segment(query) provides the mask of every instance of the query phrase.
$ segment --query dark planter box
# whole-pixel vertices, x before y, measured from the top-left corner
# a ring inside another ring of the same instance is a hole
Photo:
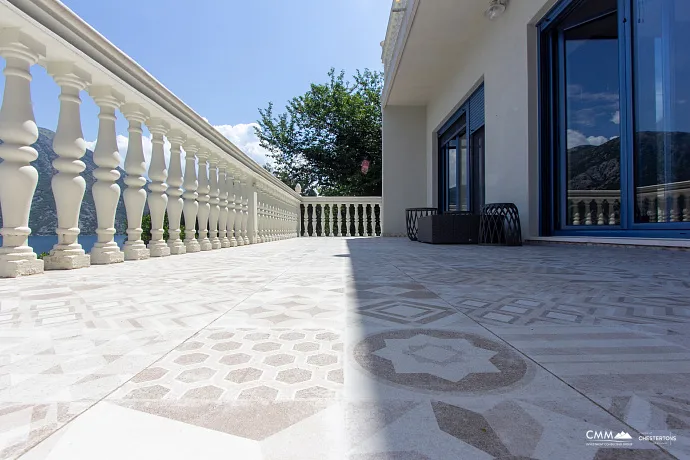
[[[471,213],[447,213],[447,214],[427,216],[419,219],[418,241],[433,244],[478,244],[479,227],[480,217]]]

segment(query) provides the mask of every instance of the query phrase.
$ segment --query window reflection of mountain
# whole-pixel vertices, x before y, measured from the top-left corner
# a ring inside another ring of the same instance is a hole
[[[690,180],[690,132],[655,132],[647,131],[637,133],[636,138],[639,155],[636,161],[636,186],[641,187]],[[568,150],[568,175],[570,179],[568,185],[568,190],[620,190],[620,156],[621,140],[617,138],[598,146],[586,145],[577,146]],[[671,177],[666,176],[667,171],[673,172]],[[665,159],[672,162],[668,165],[664,163]]]

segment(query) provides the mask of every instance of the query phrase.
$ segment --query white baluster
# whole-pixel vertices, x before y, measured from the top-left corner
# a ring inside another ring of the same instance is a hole
[[[149,178],[152,180],[148,187],[149,189],[148,204],[151,218],[151,239],[148,246],[151,257],[165,257],[170,255],[170,249],[164,239],[164,223],[165,213],[168,202],[168,197],[166,193],[168,186],[166,182],[168,175],[164,154],[164,137],[170,127],[164,120],[157,118],[150,118],[147,123],[152,139],[152,151],[151,162],[149,168]]]
[[[585,205],[585,225],[592,225],[593,221],[592,220],[591,201],[587,202],[586,200]]]
[[[126,189],[124,193],[124,199],[128,224],[127,233],[128,237],[124,248],[125,260],[141,260],[150,258],[150,252],[141,238],[142,230],[141,226],[143,213],[147,197],[146,189],[142,188],[146,185],[146,180],[143,175],[146,171],[142,142],[142,125],[148,117],[148,112],[137,104],[128,103],[122,106],[122,112],[129,123],[128,129],[129,137],[128,148],[125,161],[125,170],[127,174],[125,178]]]
[[[683,222],[690,222],[690,193],[686,193],[682,196],[684,196],[684,201],[683,218]]]
[[[345,205],[346,209],[346,232],[343,236],[355,236],[352,232],[351,223],[351,216],[352,218],[351,211],[351,207],[350,203]]]
[[[681,217],[679,205],[680,193],[676,192],[672,192],[671,195],[672,204],[671,208],[670,219],[671,222],[679,222]]]
[[[14,277],[42,273],[44,269],[43,260],[39,260],[27,242],[31,231],[28,224],[31,205],[38,179],[38,172],[30,163],[38,158],[38,152],[30,146],[38,139],[38,131],[33,112],[30,89],[31,76],[30,67],[38,61],[40,55],[45,55],[45,48],[17,29],[6,29],[0,32],[0,55],[6,59],[4,96],[0,114],[0,137],[4,142],[0,147],[0,156],[4,161],[0,163],[0,206],[3,218],[3,227],[0,231],[3,237],[3,243],[0,249],[0,277]]]
[[[120,105],[123,98],[110,87],[102,86],[94,86],[89,89],[90,94],[100,109],[98,136],[93,158],[97,168],[93,171],[93,175],[96,180],[92,188],[92,193],[96,210],[98,225],[96,232],[98,236],[98,240],[92,249],[90,256],[92,264],[108,264],[124,262],[124,254],[114,240],[116,211],[121,192],[120,188],[116,181],[121,177],[118,168],[121,159],[118,150],[116,138],[116,118],[115,111]]]
[[[599,199],[595,201],[595,207],[597,215],[597,225],[604,225],[606,222],[604,217],[604,213],[603,200]]]
[[[656,215],[658,224],[659,223],[665,223],[666,221],[665,202],[665,198],[662,194],[658,194],[656,202],[656,207],[657,213]]]
[[[268,195],[266,190],[262,188],[263,194],[261,192],[258,212],[259,214],[258,221],[259,219],[259,233],[258,237],[260,242],[268,242],[267,232],[269,223],[268,221],[267,208],[267,202],[266,202]]]
[[[245,245],[242,237],[241,239],[241,222],[242,218],[241,195],[241,191],[239,187],[238,177],[239,171],[235,168],[233,168],[231,185],[232,187],[232,193],[229,195],[232,197],[233,207],[230,211],[229,216],[229,230],[232,234],[231,241],[233,247]]]
[[[572,225],[576,226],[581,224],[581,219],[579,211],[579,207],[580,201],[575,200],[571,203],[573,203],[573,216]]]
[[[237,241],[234,234],[234,229],[236,217],[235,200],[235,191],[233,181],[234,168],[228,163],[226,179],[226,185],[228,193],[228,208],[227,233],[227,237],[230,242],[230,247],[237,247]]]
[[[325,206],[324,204],[320,204],[320,216],[319,220],[320,222],[321,234],[317,236],[325,237],[326,235],[325,222]]]
[[[243,190],[242,211],[243,209],[242,228],[242,236],[244,240],[244,245],[249,245],[251,242],[248,235],[249,206],[249,200],[248,196],[249,190],[249,185],[248,181],[251,179],[247,176],[244,176],[240,186]]]
[[[170,162],[167,181],[168,187],[167,191],[168,197],[167,209],[169,226],[168,234],[169,232],[168,246],[172,255],[186,254],[186,248],[180,237],[180,231],[181,217],[184,205],[182,184],[183,180],[181,164],[181,146],[187,137],[179,130],[170,130],[167,136],[171,144],[170,151]]]
[[[227,230],[229,213],[228,204],[228,197],[229,193],[227,181],[227,163],[223,160],[219,166],[219,175],[218,180],[220,192],[219,195],[220,202],[219,227],[219,236],[222,248],[227,248],[231,247],[231,243],[227,235]]]
[[[304,223],[306,226],[307,236],[312,237],[316,236],[316,204],[314,203],[310,205],[306,204],[304,207]],[[309,222],[311,219],[311,227],[312,231],[310,235],[309,230]]]
[[[199,143],[192,139],[188,139],[184,146],[186,157],[186,162],[184,176],[184,192],[183,196],[184,200],[183,210],[185,222],[185,239],[184,241],[187,253],[195,253],[201,250],[200,245],[195,236],[196,230],[196,222],[199,206],[197,199],[198,195],[197,191],[198,185],[196,169],[196,154],[199,149]]]
[[[209,174],[210,190],[210,207],[209,224],[210,228],[209,233],[212,249],[221,249],[221,242],[218,236],[218,224],[220,212],[219,199],[218,172],[218,158],[211,156],[209,164],[210,164]]]
[[[209,197],[210,188],[208,176],[208,159],[211,151],[206,148],[202,147],[197,154],[198,160],[198,193],[199,209],[198,213],[199,233],[199,242],[202,251],[207,251],[212,249],[212,245],[208,236],[208,230],[210,211]]]
[[[85,153],[86,148],[81,126],[80,106],[81,102],[80,93],[90,81],[90,76],[69,62],[49,62],[47,69],[61,89],[59,118],[55,136],[53,140],[53,149],[57,155],[52,165],[57,172],[53,177],[51,183],[56,206],[58,225],[56,231],[58,240],[48,256],[44,258],[45,270],[78,269],[90,266],[90,258],[78,242],[80,209],[86,187],[85,179],[81,175],[85,168],[85,164],[81,159]]]
[[[608,199],[609,219],[609,225],[615,225],[617,224],[616,220],[615,209],[615,200],[611,199],[609,201]]]

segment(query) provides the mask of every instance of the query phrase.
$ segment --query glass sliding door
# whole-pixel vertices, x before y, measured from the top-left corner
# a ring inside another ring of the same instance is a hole
[[[566,202],[561,205],[566,212],[565,225],[616,225],[620,222],[617,210],[620,204],[621,187],[620,162],[620,127],[617,121],[620,111],[620,94],[618,48],[618,33],[616,1],[589,0],[559,27],[562,41],[564,84],[563,90],[565,119],[562,135],[565,141]]]
[[[471,195],[472,199],[471,206],[473,210],[480,210],[485,201],[484,196],[485,196],[484,183],[484,171],[485,159],[484,150],[485,136],[484,134],[485,130],[482,126],[472,134],[472,152],[470,164],[472,177],[477,179],[471,183]]]
[[[484,88],[482,84],[439,131],[438,136],[439,166],[439,199],[441,212],[467,212],[478,213],[484,203]]]
[[[459,201],[458,210],[466,212],[470,210],[469,197],[470,193],[469,186],[469,178],[468,167],[469,161],[467,147],[467,137],[466,131],[459,135],[457,140],[459,147],[459,162],[458,166],[459,172]]]
[[[587,234],[668,237],[690,237],[690,51],[690,0],[561,0],[540,24],[541,108],[540,118],[542,161],[542,216],[547,217],[541,230],[548,234]]]
[[[447,155],[447,168],[448,174],[447,197],[447,211],[454,212],[458,210],[458,188],[457,173],[458,169],[457,146],[457,138],[450,139],[446,145]]]
[[[635,89],[634,178],[635,223],[658,224],[668,224],[690,221],[690,18],[690,0],[645,0],[634,13],[634,85]]]

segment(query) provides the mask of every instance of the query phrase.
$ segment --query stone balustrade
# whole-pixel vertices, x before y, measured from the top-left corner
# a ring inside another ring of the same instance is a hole
[[[636,222],[647,223],[657,223],[690,222],[690,181],[677,182],[640,187],[636,188],[637,214]],[[580,226],[611,226],[620,224],[620,190],[568,190],[569,211],[567,216],[569,225]]]
[[[305,237],[362,236],[369,236],[373,237],[382,235],[383,210],[381,197],[303,197],[300,216],[300,235]]]
[[[125,54],[109,42],[60,2],[53,0],[0,0],[0,55],[4,60],[5,87],[0,116],[0,203],[3,221],[0,255],[0,278],[39,273],[49,269],[80,269],[95,263],[103,265],[253,244],[298,236],[298,219],[302,197],[247,156]],[[53,146],[56,155],[51,185],[57,210],[57,242],[48,256],[40,260],[28,242],[31,205],[38,181],[38,172],[31,164],[39,155],[31,145],[39,139],[31,95],[32,67],[44,66],[60,89],[58,121]],[[84,180],[86,143],[82,133],[80,107],[83,97],[91,97],[100,110],[98,132],[94,156],[93,187],[88,191]],[[89,255],[79,243],[79,219],[82,201],[86,193],[92,193],[96,209],[98,241]],[[116,119],[122,116],[128,123],[128,147],[124,163],[124,191],[118,186],[120,157],[116,139]],[[122,251],[114,239],[116,208],[122,193],[127,217],[127,240]],[[142,128],[147,126],[152,138],[152,158],[147,172],[142,141]],[[142,239],[142,219],[146,204],[151,211],[151,239],[147,246]],[[170,143],[170,161],[166,164],[164,146],[166,138]],[[164,223],[166,212],[169,223],[169,238],[164,240]],[[185,240],[181,240],[181,218],[185,223]],[[197,221],[199,237],[195,235]]]

